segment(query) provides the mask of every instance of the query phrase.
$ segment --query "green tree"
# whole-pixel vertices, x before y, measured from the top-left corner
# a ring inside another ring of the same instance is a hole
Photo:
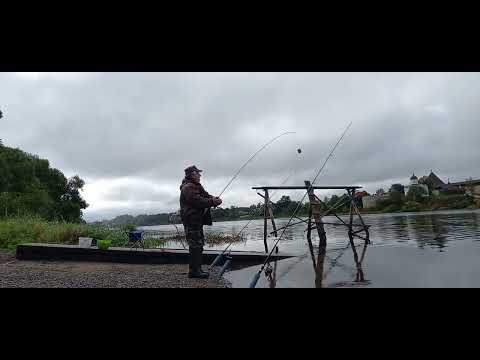
[[[339,200],[339,197],[336,195],[332,195],[332,196],[329,200],[327,204],[328,209],[329,208],[333,208],[332,207],[336,206]]]
[[[4,118],[3,117],[3,114],[1,110],[0,111],[0,119]],[[0,138],[0,147],[3,146],[2,140]]]
[[[418,186],[410,186],[410,187],[406,196],[406,200],[421,203],[425,201],[426,192],[422,187]]]
[[[403,211],[410,212],[420,211],[421,209],[421,205],[419,202],[411,201],[406,201],[402,208]]]
[[[432,193],[434,189],[434,185],[432,179],[429,177],[425,176],[421,178],[420,178],[418,182],[421,184],[427,185],[429,193],[429,194],[433,194]]]
[[[400,184],[393,184],[390,189],[390,193],[397,192],[404,193],[404,185]]]
[[[405,196],[403,192],[394,191],[390,193],[390,198],[391,204],[393,204],[397,206],[402,206],[405,201]]]
[[[68,180],[60,170],[50,168],[48,160],[39,158],[34,155],[26,153],[20,150],[2,146],[0,150],[0,189],[1,197],[0,216],[11,214],[26,214],[39,215],[47,220],[60,219],[67,221],[80,222],[82,217],[82,210],[88,206],[79,194],[85,183],[78,175]]]
[[[80,222],[83,214],[82,210],[89,206],[81,196],[80,193],[85,183],[78,175],[76,175],[68,180],[65,193],[60,197],[60,202],[61,216],[65,221],[70,222]]]
[[[291,207],[292,202],[289,196],[283,196],[275,203],[274,208],[275,213],[280,214],[285,214],[289,212],[289,210]]]

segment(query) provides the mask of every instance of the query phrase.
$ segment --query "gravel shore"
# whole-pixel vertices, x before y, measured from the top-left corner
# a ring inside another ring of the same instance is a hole
[[[44,261],[20,261],[16,259],[14,254],[6,251],[0,251],[0,288],[16,288],[20,287],[27,288],[223,288],[230,287],[230,284],[223,279],[216,281],[216,273],[212,274],[214,279],[191,279],[187,278],[188,264],[168,264],[152,265],[134,264],[79,262],[61,261],[50,262]]]

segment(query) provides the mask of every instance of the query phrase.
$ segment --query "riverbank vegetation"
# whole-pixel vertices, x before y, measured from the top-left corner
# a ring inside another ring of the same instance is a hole
[[[416,212],[425,211],[467,209],[480,209],[480,200],[476,199],[461,192],[444,193],[437,196],[432,196],[425,198],[413,192],[407,196],[399,192],[392,192],[385,199],[378,201],[376,207],[367,209],[363,209],[363,205],[361,197],[356,198],[356,206],[364,213]],[[255,219],[263,219],[264,203],[259,203],[248,207],[240,207],[232,206],[228,208],[219,207],[212,210],[212,217],[214,222],[233,221],[237,221]],[[109,221],[99,222],[111,226],[121,226],[127,224],[134,224],[135,226],[166,225],[170,223],[169,214],[159,214],[157,215],[141,215],[136,217],[128,215],[123,215]],[[320,206],[323,212],[325,212],[330,209],[335,209],[336,214],[345,214],[349,213],[349,204],[346,196],[334,195],[330,197],[324,197]],[[284,196],[272,205],[273,213],[276,218],[289,218],[298,206],[298,202],[293,200],[288,196]],[[309,203],[307,199],[300,205],[296,214],[299,216],[308,216]],[[180,223],[180,217],[176,216],[176,224]]]
[[[85,222],[82,220],[83,210],[89,206],[82,197],[80,193],[84,185],[84,181],[78,176],[73,176],[68,180],[60,170],[51,168],[48,160],[39,158],[38,156],[27,153],[21,150],[0,145],[0,218],[6,218],[14,216],[37,216],[50,221],[61,221],[73,223]]]
[[[14,250],[18,244],[27,243],[73,244],[78,244],[78,237],[90,237],[96,239],[101,239],[110,240],[113,247],[126,241],[126,235],[122,229],[111,230],[104,226],[98,225],[75,223],[69,223],[58,221],[51,221],[45,220],[38,216],[22,216],[20,217],[10,217],[0,219],[0,248],[5,248],[10,250]]]
[[[406,194],[400,192],[390,191],[389,196],[384,199],[378,201],[376,207],[368,210],[371,212],[392,213],[390,212],[413,212],[430,211],[443,210],[476,209],[480,209],[480,200],[466,194],[464,190],[460,189],[453,189],[442,192],[436,195],[426,196],[420,188],[414,188]]]
[[[170,214],[142,215],[137,216],[123,215],[112,220],[87,224],[83,219],[83,210],[89,206],[80,195],[85,182],[77,175],[67,179],[61,171],[50,167],[49,161],[17,149],[0,145],[0,248],[14,249],[17,244],[32,242],[60,244],[76,244],[79,236],[110,240],[112,246],[118,246],[128,241],[126,230],[141,226],[171,224]],[[446,210],[451,209],[473,209],[480,208],[480,202],[460,191],[445,192],[435,196],[426,197],[411,190],[406,196],[401,191],[397,191],[392,187],[388,197],[377,202],[377,206],[372,209],[363,209],[361,197],[356,198],[356,203],[363,213],[371,212],[376,213]],[[264,207],[263,202],[246,207],[232,206],[228,208],[219,207],[212,209],[212,217],[214,222],[259,219],[263,218]],[[289,217],[297,209],[297,216],[307,216],[309,208],[308,199],[300,205],[288,196],[283,196],[277,201],[272,203],[273,212],[276,218]],[[348,213],[349,207],[346,197],[334,195],[329,198],[325,197],[321,205],[322,211],[334,208],[338,214]],[[207,243],[214,244],[243,241],[241,237],[237,238],[232,234],[216,234],[210,233],[207,237]],[[185,239],[183,234],[177,234],[164,239],[147,239],[150,246],[161,246],[165,241]],[[177,216],[176,223],[181,222]]]
[[[94,224],[69,223],[57,221],[48,221],[36,216],[25,216],[23,217],[13,217],[0,219],[0,248],[14,251],[17,245],[27,243],[41,243],[75,245],[78,244],[78,237],[87,237],[97,240],[106,240],[110,241],[110,246],[114,247],[129,246],[127,233],[135,227],[128,225],[116,228],[109,228],[102,225]],[[153,248],[162,247],[170,241],[176,241],[185,242],[185,235],[182,233],[173,234],[167,233],[161,236],[156,235],[154,231],[151,233],[147,231],[143,236],[145,248]],[[236,243],[244,241],[243,235],[214,232],[209,232],[206,236],[206,245],[221,245],[231,243]]]

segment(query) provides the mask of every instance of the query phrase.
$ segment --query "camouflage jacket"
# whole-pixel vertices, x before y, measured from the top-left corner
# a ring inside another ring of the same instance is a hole
[[[184,179],[180,188],[181,192],[180,197],[180,214],[182,221],[185,226],[193,226],[212,225],[212,220],[210,208],[214,206],[213,199],[214,197],[204,190],[203,186],[199,183],[195,183],[187,179]]]

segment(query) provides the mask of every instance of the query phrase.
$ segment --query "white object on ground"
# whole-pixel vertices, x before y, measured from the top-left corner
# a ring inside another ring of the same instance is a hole
[[[93,239],[94,238],[83,237],[79,237],[79,247],[86,248],[91,247]]]

